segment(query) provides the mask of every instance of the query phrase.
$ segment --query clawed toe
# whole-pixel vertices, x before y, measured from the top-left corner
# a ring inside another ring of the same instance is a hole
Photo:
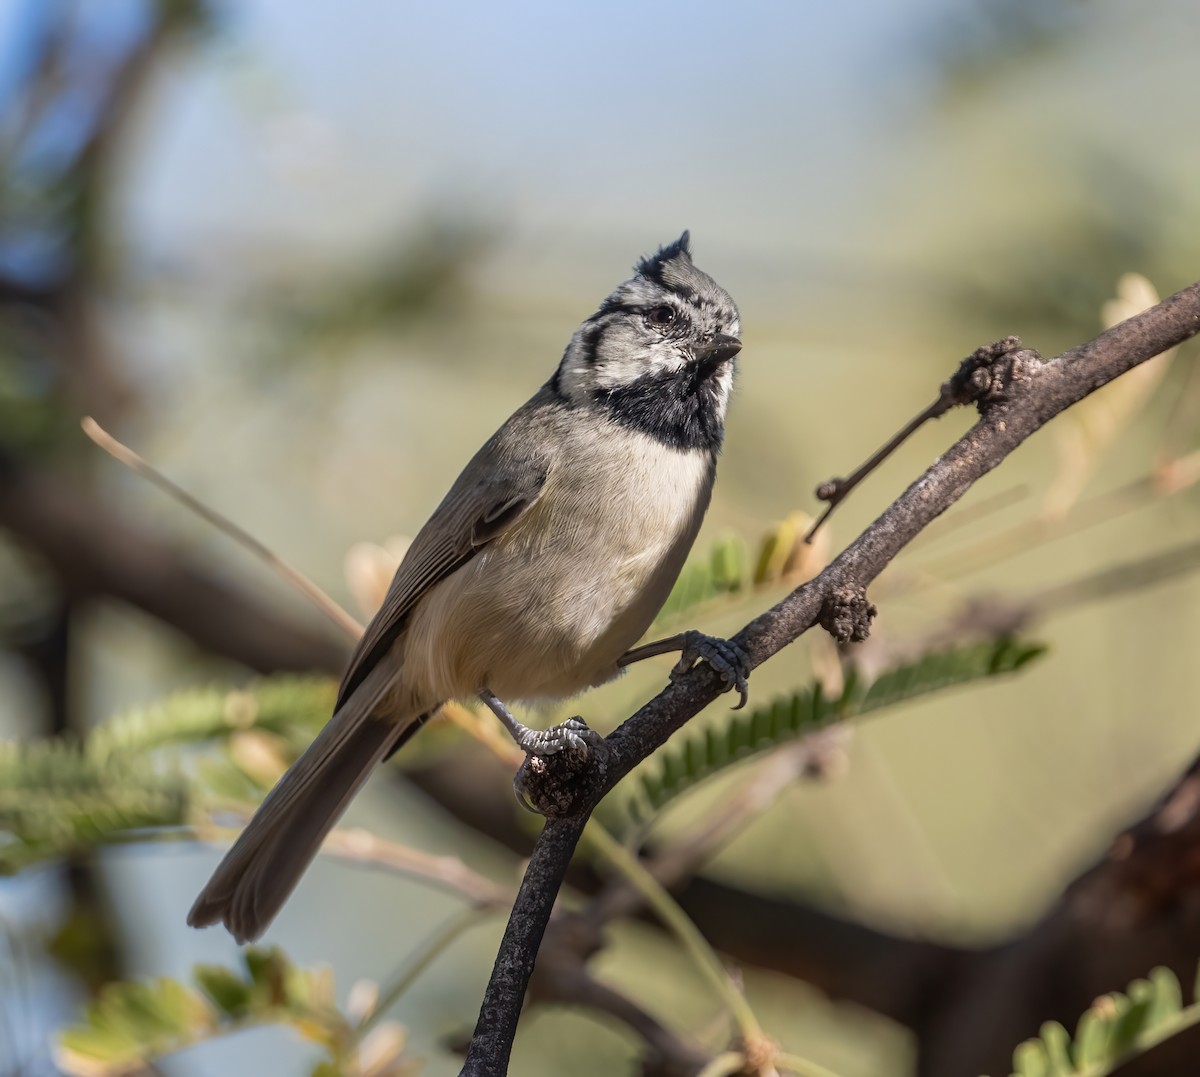
[[[527,756],[514,777],[514,789],[518,800],[526,809],[544,816],[558,816],[569,812],[574,804],[580,783],[588,772],[602,774],[606,768],[609,753],[605,737],[589,728],[583,719],[577,716],[545,731],[529,731],[536,734],[536,743],[523,746]]]
[[[731,640],[708,636],[696,631],[686,633],[682,655],[670,675],[673,681],[687,672],[700,660],[706,661],[721,677],[727,691],[735,688],[739,695],[739,703],[732,709],[741,709],[748,702],[748,678],[750,670],[749,657],[743,649]]]
[[[538,756],[547,756],[556,754],[566,749],[573,750],[586,758],[590,750],[607,751],[603,736],[592,730],[581,717],[575,716],[558,725],[545,730],[528,730],[529,734],[519,746],[529,755]]]

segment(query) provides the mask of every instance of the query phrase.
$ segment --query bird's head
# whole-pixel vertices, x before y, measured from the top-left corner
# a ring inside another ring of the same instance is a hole
[[[634,276],[621,284],[577,330],[565,352],[552,385],[571,404],[600,410],[614,423],[633,428],[680,448],[719,449],[723,433],[723,421],[733,381],[734,360],[741,348],[739,314],[731,295],[692,262],[687,231],[680,238],[637,264]]]

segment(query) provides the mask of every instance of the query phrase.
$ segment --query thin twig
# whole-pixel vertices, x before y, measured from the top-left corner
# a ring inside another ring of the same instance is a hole
[[[411,878],[428,882],[452,891],[469,901],[476,910],[489,910],[504,907],[512,898],[512,892],[476,872],[456,857],[430,854],[399,843],[384,839],[358,828],[334,828],[326,838],[321,849],[322,855],[356,865],[382,869]],[[127,831],[120,836],[120,841],[139,842],[158,840],[176,840],[215,843],[236,839],[241,830],[205,823]]]
[[[322,589],[266,546],[225,516],[207,506],[161,473],[136,453],[106,432],[90,415],[81,421],[82,430],[92,441],[120,462],[164,491],[170,496],[257,556],[317,606],[327,617],[353,640],[360,638],[365,629],[355,618]]]
[[[582,956],[560,950],[551,955],[551,942],[548,935],[543,960],[539,962],[537,978],[538,998],[581,1007],[608,1015],[624,1024],[645,1043],[649,1062],[663,1064],[668,1073],[701,1071],[709,1061],[708,1054],[684,1041],[631,999],[590,974]]]
[[[953,406],[954,402],[944,387],[937,399],[915,416],[887,442],[874,453],[848,477],[836,477],[822,482],[815,490],[816,499],[827,502],[827,507],[814,522],[804,537],[804,543],[809,544],[835,509],[865,478],[881,464],[914,433],[927,422],[940,417]]]
[[[403,969],[381,994],[370,1011],[355,1030],[355,1038],[360,1041],[378,1022],[430,965],[463,934],[487,915],[496,911],[495,907],[474,906],[463,910],[442,929],[420,947],[415,955],[408,960]]]
[[[1006,388],[993,379],[992,369],[994,365],[1020,352],[1023,347],[1019,338],[1011,336],[994,343],[980,347],[962,361],[955,373],[941,385],[936,399],[911,420],[848,478],[834,478],[819,485],[815,493],[818,499],[829,503],[828,507],[811,527],[804,540],[807,544],[839,503],[917,430],[927,422],[939,418],[955,406],[974,402],[982,408],[1004,401]]]
[[[776,1066],[784,1071],[795,1074],[799,1077],[839,1077],[834,1072],[808,1059],[788,1053],[780,1053],[774,1059]]]
[[[1156,504],[1187,487],[1191,483],[1184,483],[1170,489],[1163,489],[1155,474],[1143,476],[1117,488],[1080,501],[1067,516],[1060,518],[1035,517],[955,552],[947,554],[915,570],[943,581],[959,577],[992,565],[998,560],[1028,551],[1041,544],[1079,532],[1150,504]]]
[[[1091,601],[1155,585],[1171,578],[1200,569],[1200,543],[1191,543],[1143,559],[1110,567],[1077,580],[1046,589],[1026,601],[1038,613],[1058,612]]]
[[[350,613],[310,579],[244,529],[177,485],[142,457],[108,433],[90,416],[81,421],[81,428],[91,440],[135,473],[165,492],[184,507],[214,527],[260,559],[287,584],[311,602],[353,640],[360,638],[365,629]],[[444,716],[484,744],[505,763],[519,764],[523,756],[512,752],[511,741],[492,735],[475,714],[455,701],[447,701],[440,710]]]
[[[584,832],[584,838],[602,856],[618,869],[627,883],[635,889],[646,904],[669,930],[688,954],[695,966],[729,1008],[738,1026],[742,1038],[748,1042],[762,1038],[762,1027],[741,990],[731,977],[720,959],[695,926],[671,896],[638,859],[595,821],[590,820]]]
[[[730,1051],[713,1058],[696,1077],[732,1077],[744,1071],[746,1060],[743,1054],[735,1051]]]

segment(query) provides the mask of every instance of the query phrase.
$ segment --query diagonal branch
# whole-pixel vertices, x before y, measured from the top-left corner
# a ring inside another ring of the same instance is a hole
[[[55,576],[62,590],[73,597],[101,595],[120,599],[174,627],[209,652],[232,659],[256,671],[339,671],[345,659],[344,645],[329,633],[310,628],[293,616],[268,606],[163,542],[117,518],[108,504],[92,497],[50,471],[26,466],[0,450],[0,527],[36,554]]]
[[[1028,352],[1003,352],[988,369],[988,378],[973,378],[981,419],[941,456],[821,573],[746,626],[733,640],[746,651],[752,668],[758,666],[819,622],[843,639],[866,638],[873,612],[864,592],[891,560],[929,524],[1052,418],[1128,370],[1200,332],[1200,282],[1196,283],[1090,341],[1042,365]],[[606,767],[596,767],[565,816],[548,820],[536,844],[506,930],[461,1074],[475,1077],[505,1073],[529,976],[554,902],[585,821],[605,794],[722,691],[720,676],[702,663],[646,704],[609,736]]]

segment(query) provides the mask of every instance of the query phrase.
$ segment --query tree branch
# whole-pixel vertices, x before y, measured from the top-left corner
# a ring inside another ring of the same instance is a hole
[[[1041,365],[1032,353],[1005,351],[986,367],[987,377],[971,377],[981,418],[819,575],[746,626],[733,640],[745,650],[753,669],[819,622],[843,639],[866,638],[874,609],[865,600],[865,589],[912,539],[1049,420],[1128,370],[1200,332],[1200,284],[1196,283],[1090,341]],[[462,1073],[474,1077],[504,1074],[535,954],[585,820],[606,793],[721,692],[721,679],[703,663],[661,692],[609,736],[607,766],[580,793],[564,817],[549,819],[537,841],[503,939]]]
[[[49,565],[65,593],[75,596],[107,595],[122,600],[175,627],[209,652],[232,659],[258,672],[311,671],[338,672],[345,663],[345,645],[330,634],[307,628],[294,617],[275,612],[160,542],[114,518],[111,509],[49,472],[22,465],[0,451],[0,528],[5,528]]]
[[[527,867],[503,937],[460,1077],[490,1077],[506,1073],[510,1053],[526,991],[543,935],[568,866],[591,811],[570,818],[548,819],[538,839],[533,858]]]

